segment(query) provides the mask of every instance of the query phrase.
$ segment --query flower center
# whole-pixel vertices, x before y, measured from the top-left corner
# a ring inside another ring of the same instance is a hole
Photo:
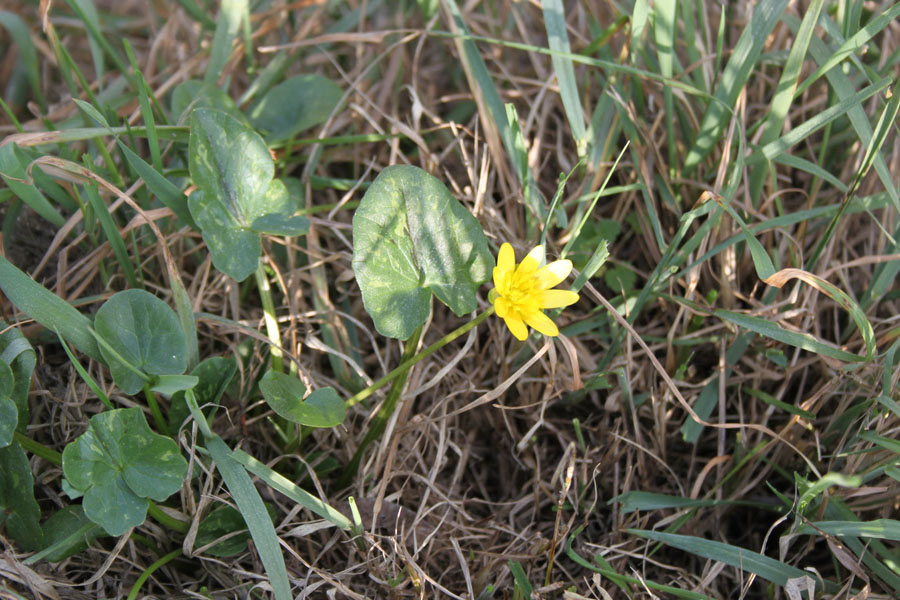
[[[527,277],[513,277],[508,290],[506,297],[509,303],[517,307],[521,307],[521,305],[528,301],[533,293],[533,277],[529,276]]]

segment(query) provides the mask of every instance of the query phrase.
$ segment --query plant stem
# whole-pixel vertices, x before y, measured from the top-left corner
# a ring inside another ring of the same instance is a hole
[[[14,433],[14,439],[26,450],[52,463],[57,466],[61,466],[61,454],[29,438],[16,430]]]
[[[127,598],[127,600],[134,600],[140,591],[140,589],[144,583],[154,571],[182,555],[183,551],[179,548],[165,555],[153,563],[138,577]]]
[[[165,434],[168,430],[167,424],[159,407],[155,393],[151,390],[149,384],[144,386],[144,391],[148,404],[149,409],[159,432]]]
[[[393,413],[405,383],[409,370],[412,365],[410,361],[421,337],[423,327],[419,326],[407,341],[401,360],[401,365],[395,372],[399,370],[399,375],[395,377],[389,393],[350,462],[344,471],[339,482],[339,487],[344,487],[349,484],[356,473],[364,451],[369,444],[380,436],[386,427],[387,422]]]
[[[492,305],[472,320],[450,333],[446,335],[414,356],[404,361],[387,375],[348,399],[345,403],[348,408],[369,397],[376,391],[402,374],[408,369],[444,346],[467,332],[482,322],[495,311]]]
[[[149,499],[148,510],[149,515],[155,519],[155,520],[169,529],[183,534],[187,533],[190,525],[170,515],[161,509],[156,503]]]
[[[262,261],[260,261],[255,273],[256,282],[264,313],[264,319],[266,327],[267,336],[272,344],[269,350],[271,358],[272,370],[282,374],[283,370],[283,357],[281,349],[281,339],[270,286]]]

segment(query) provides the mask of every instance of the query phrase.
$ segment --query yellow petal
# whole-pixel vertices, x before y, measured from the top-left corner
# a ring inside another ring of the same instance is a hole
[[[553,337],[559,335],[559,330],[553,321],[542,312],[539,311],[526,315],[525,322],[534,329],[545,335]]]
[[[570,260],[566,259],[552,262],[546,265],[537,271],[534,276],[537,280],[537,288],[545,290],[554,287],[564,280],[571,272],[573,266]]]
[[[507,288],[508,274],[504,273],[499,267],[493,267],[493,281],[495,289],[502,293],[507,293]]]
[[[506,318],[509,313],[509,308],[508,303],[504,297],[498,297],[494,302],[495,311],[498,316],[502,318]]]
[[[527,328],[521,319],[518,319],[507,316],[504,320],[507,326],[516,338],[521,341],[525,341],[528,335]]]
[[[571,305],[575,303],[580,299],[577,293],[567,290],[545,290],[540,293],[540,300],[541,308],[547,309],[563,307]]]
[[[503,273],[511,272],[515,267],[515,254],[512,246],[508,243],[503,243],[499,251],[497,261],[497,268]]]
[[[539,245],[532,249],[522,261],[516,271],[516,276],[527,276],[537,271],[544,259],[544,247]]]

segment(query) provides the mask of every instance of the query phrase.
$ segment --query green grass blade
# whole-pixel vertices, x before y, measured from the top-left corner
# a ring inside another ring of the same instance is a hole
[[[219,436],[213,435],[206,439],[206,445],[251,534],[254,544],[269,578],[277,600],[293,600],[283,556],[275,529],[260,496],[246,470],[232,456],[232,452]]]
[[[696,499],[651,492],[639,491],[630,491],[611,499],[608,503],[617,502],[621,504],[621,513],[626,514],[640,510],[645,511],[674,508],[683,508],[713,506],[729,503],[725,501],[721,501],[706,499]]]
[[[825,74],[830,71],[847,57],[865,49],[870,40],[878,33],[895,21],[900,14],[900,1],[874,18],[861,29],[843,42],[839,48],[835,51],[817,68],[815,72],[802,82],[795,91],[795,97],[799,97],[814,83]]]
[[[89,35],[88,38],[89,46],[95,73],[95,78],[102,91],[103,87],[104,73],[105,72],[103,50],[99,43],[94,37]],[[85,20],[85,25],[90,24],[90,28],[100,33],[101,29],[98,14],[93,0],[72,0],[79,8]]]
[[[654,5],[655,18],[654,37],[661,76],[669,78],[673,77],[675,60],[674,51],[674,40],[677,2],[673,0],[657,0]],[[668,140],[676,140],[675,125],[675,118],[676,114],[671,87],[663,87],[666,127]],[[673,143],[668,143],[668,160],[670,173],[674,173],[677,162],[677,145]]]
[[[631,591],[625,585],[630,584],[668,593],[675,597],[690,600],[709,600],[709,596],[696,592],[659,584],[648,580],[622,575],[613,570],[609,564],[605,561],[599,553],[593,557],[596,564],[589,562],[575,552],[572,546],[575,539],[583,530],[585,526],[581,526],[573,531],[566,541],[566,555],[574,562],[584,568],[607,577],[627,593]]]
[[[821,533],[841,537],[847,536],[864,537],[900,541],[900,521],[882,518],[870,521],[821,521],[803,525],[796,532],[802,534],[821,535]]]
[[[221,76],[230,56],[233,44],[239,30],[241,22],[249,13],[249,7],[248,0],[221,0],[220,11],[212,43],[210,58],[204,80],[206,84],[215,85]]]
[[[106,238],[110,245],[118,263],[127,280],[130,287],[135,288],[143,288],[138,279],[124,243],[117,226],[113,220],[108,208],[99,196],[95,185],[85,184],[83,191],[95,213]]]
[[[232,458],[242,465],[251,473],[255,475],[268,485],[288,497],[342,529],[348,530],[353,526],[349,519],[337,510],[317,497],[313,496],[280,474],[241,450],[237,449],[232,452]]]
[[[891,78],[883,78],[858,92],[841,100],[836,104],[821,112],[793,128],[783,136],[755,150],[747,160],[747,164],[752,164],[765,160],[770,160],[780,155],[790,148],[830,122],[861,107],[863,102],[874,95],[888,88],[891,83]]]
[[[792,103],[800,74],[819,16],[824,5],[824,0],[814,0],[806,10],[783,70],[765,122],[763,135],[760,141],[760,145],[764,146],[778,139],[781,133],[789,110]],[[767,169],[759,166],[752,171],[750,185],[751,197],[756,206],[761,191]]]
[[[762,554],[724,543],[691,536],[644,530],[626,529],[628,533],[663,543],[669,546],[715,561],[722,562],[728,565],[756,575],[766,580],[784,586],[789,579],[808,577],[809,573]]]
[[[501,98],[473,39],[460,12],[455,0],[443,0],[449,14],[451,30],[463,34],[456,36],[459,52],[464,64],[468,66],[467,73],[470,77],[470,88],[481,99],[488,114],[481,117],[486,128],[496,129],[522,186],[526,204],[537,211],[539,218],[543,219],[545,215],[539,199],[536,182],[527,165],[527,154],[523,155],[525,146],[520,143],[517,135],[508,116],[508,111]],[[529,231],[529,235],[536,232]]]
[[[56,227],[62,227],[65,222],[64,218],[33,183],[20,159],[20,154],[15,144],[8,144],[0,147],[0,177],[14,194],[38,214]]]
[[[66,0],[66,2],[80,20],[84,23],[89,35],[89,39],[99,45],[114,64],[118,70],[120,75],[126,79],[133,88],[137,89],[132,73],[130,73],[125,62],[112,47],[109,42],[103,35],[99,26],[99,22],[95,19],[91,19],[80,4],[80,0]]]
[[[873,135],[872,127],[862,105],[860,104],[847,111],[847,115],[861,143],[868,148]],[[900,193],[883,158],[879,153],[875,158],[874,167],[882,183],[890,196],[896,210],[900,213]],[[853,96],[854,87],[848,77],[841,69],[829,69],[825,76],[840,101]],[[826,63],[832,55],[832,51],[820,39],[813,37],[810,44],[810,52],[817,63],[821,65]],[[786,22],[793,28],[796,24],[796,18],[785,18]],[[820,19],[820,23],[830,21],[824,14]]]
[[[784,329],[778,325],[762,318],[724,310],[716,310],[713,314],[740,327],[777,341],[818,354],[850,363],[865,361],[866,357],[857,355],[840,349],[826,343],[809,334],[791,331]]]
[[[768,37],[787,6],[789,0],[764,0],[755,6],[749,25],[744,30],[734,48],[715,93],[715,99],[708,106],[702,118],[701,125],[693,146],[688,153],[684,165],[685,170],[692,170],[706,157],[720,139],[727,119],[742,89],[746,83]]]
[[[90,332],[91,321],[68,303],[39,284],[0,255],[0,289],[17,308],[46,328],[61,335],[82,352],[99,362],[104,363],[96,342]]]
[[[137,85],[138,98],[142,116],[147,132],[147,140],[151,156],[152,163],[155,169],[160,172],[163,170],[161,158],[160,146],[155,125],[155,120],[151,106],[150,99],[152,95],[134,56],[131,46],[127,40],[123,40],[125,50],[134,71]]]
[[[37,51],[35,46],[31,39],[28,27],[20,17],[14,13],[7,11],[0,11],[0,23],[9,33],[18,48],[20,58],[24,66],[26,75],[35,98],[42,110],[46,110],[46,102],[43,95]]]
[[[551,60],[560,90],[560,95],[569,125],[576,147],[578,156],[583,157],[586,151],[587,140],[583,109],[581,104],[579,87],[576,82],[575,73],[572,60],[566,58],[565,54],[571,54],[562,0],[543,0],[542,6],[549,48],[559,53],[551,55]]]
[[[110,400],[86,369],[82,366],[61,335],[57,334],[58,339],[70,361],[77,372],[82,379],[108,409],[112,410],[114,408]]]

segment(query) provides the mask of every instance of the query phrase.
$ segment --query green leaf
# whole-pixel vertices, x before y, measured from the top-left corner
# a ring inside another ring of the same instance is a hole
[[[748,330],[789,345],[821,355],[852,363],[864,361],[866,357],[857,355],[837,348],[820,340],[809,334],[787,330],[774,323],[762,318],[724,310],[716,310],[713,314]]]
[[[41,553],[42,557],[52,562],[57,562],[65,559],[84,550],[90,542],[103,534],[103,529],[91,521],[86,517],[82,506],[76,504],[64,507],[52,515],[43,525],[44,547]]]
[[[206,438],[207,448],[215,461],[224,481],[247,525],[272,586],[276,600],[290,600],[292,596],[283,556],[274,527],[263,502],[247,472],[233,457],[231,451],[220,437],[213,434]]]
[[[236,37],[242,21],[249,19],[249,0],[223,0],[220,4],[220,10],[212,43],[209,62],[206,68],[205,82],[213,86],[221,76],[231,54],[233,42]]]
[[[670,508],[679,508],[713,506],[724,503],[722,501],[703,499],[695,499],[643,491],[631,491],[613,498],[610,502],[618,502],[622,505],[621,510],[624,515],[639,510],[654,510]]]
[[[88,518],[100,525],[111,535],[121,535],[130,528],[141,524],[144,520],[148,504],[147,498],[162,502],[180,488],[187,470],[187,464],[174,441],[151,431],[140,408],[135,407],[104,412],[91,418],[88,430],[65,448],[62,457],[64,475],[70,486],[84,494],[83,507]]]
[[[181,83],[173,90],[171,98],[171,112],[177,122],[187,121],[192,110],[200,108],[210,108],[222,111],[242,122],[249,125],[249,123],[244,115],[237,107],[233,99],[223,90],[215,86],[206,84],[198,80],[188,80]]]
[[[689,171],[698,165],[710,152],[721,137],[724,127],[741,91],[744,87],[771,32],[777,23],[788,4],[788,0],[764,0],[754,6],[749,24],[745,27],[733,50],[716,89],[714,98],[706,108],[693,146],[689,151],[684,163],[684,169]]]
[[[362,293],[365,308],[372,317],[379,334],[405,340],[427,319],[432,292],[460,317],[476,308],[476,290],[490,275],[493,260],[480,224],[450,193],[440,181],[417,167],[407,166],[391,166],[382,171],[366,192],[353,218],[353,269]]]
[[[243,123],[220,111],[202,108],[192,111],[189,150],[190,173],[198,188],[188,199],[189,210],[202,232],[216,267],[240,282],[255,271],[261,249],[259,233],[274,233],[279,235],[304,233],[309,225],[305,218],[291,218],[297,206],[282,180],[273,180],[274,164],[265,143],[257,133]]]
[[[862,522],[858,521],[822,521],[801,525],[797,532],[801,534],[820,535],[825,534],[842,537],[847,536],[855,536],[900,541],[900,521],[892,519],[874,519],[876,520]]]
[[[274,165],[266,144],[256,132],[225,113],[212,109],[198,108],[191,113],[191,131],[189,147],[190,174],[197,186],[212,198],[222,203],[241,227],[248,227],[257,215],[247,208],[257,203],[258,199],[266,195],[274,173]]]
[[[249,113],[250,120],[255,128],[264,132],[267,138],[273,141],[288,139],[305,130],[325,122],[340,102],[343,92],[338,85],[326,77],[315,74],[308,74],[289,78],[271,89],[253,106]]]
[[[186,368],[187,345],[183,331],[175,313],[166,303],[144,290],[127,290],[114,294],[96,313],[94,327],[96,332],[108,345],[101,344],[101,352],[110,368],[116,385],[129,395],[141,391],[145,381],[133,368],[150,375],[181,375]]]
[[[190,375],[160,375],[156,382],[151,388],[152,391],[163,394],[166,396],[171,396],[177,392],[182,392],[186,390],[191,389],[198,383],[198,378]]]
[[[643,530],[627,529],[628,533],[664,543],[675,548],[706,558],[724,563],[747,572],[753,573],[762,578],[782,586],[786,584],[788,579],[800,577],[805,577],[808,573],[802,570],[761,554],[742,548],[723,543],[690,536]]]
[[[17,308],[48,329],[58,333],[80,350],[92,358],[102,361],[100,350],[90,332],[90,320],[66,302],[39,284],[0,255],[0,289]]]
[[[0,448],[4,448],[12,442],[14,433],[18,422],[18,409],[15,402],[12,397],[14,386],[14,378],[12,370],[8,364],[4,361],[0,359]]]
[[[8,535],[25,549],[30,551],[40,549],[42,542],[42,532],[39,524],[40,516],[40,509],[34,497],[33,487],[34,481],[30,464],[24,452],[17,442],[0,449],[0,522],[5,528]]]
[[[9,327],[7,323],[0,318],[0,330],[5,330],[0,336],[0,361],[7,363],[11,369],[14,382],[11,397],[17,409],[18,417],[18,430],[24,432],[28,417],[28,395],[31,385],[31,378],[36,362],[36,354],[28,340],[17,327]]]
[[[295,377],[271,370],[259,381],[259,387],[268,405],[280,416],[294,423],[312,427],[333,427],[342,423],[346,415],[345,405],[334,389],[329,387],[313,391],[305,400],[306,386]]]
[[[233,358],[221,357],[211,357],[204,360],[191,371],[190,375],[198,379],[197,383],[192,389],[197,402],[201,406],[211,405],[217,406],[221,398],[237,371],[237,363]],[[168,416],[169,420],[169,434],[173,436],[190,413],[183,392],[178,392],[172,395]]]
[[[312,495],[272,469],[241,450],[237,448],[232,454],[233,459],[242,465],[251,473],[258,477],[269,486],[327,520],[343,530],[349,530],[352,525],[349,519],[337,510],[317,497]]]
[[[17,46],[19,55],[18,57],[24,67],[31,90],[43,111],[47,109],[42,90],[37,49],[30,36],[29,28],[16,13],[5,11],[0,11],[0,23],[8,32]]]
[[[65,223],[64,219],[35,185],[27,173],[25,167],[16,151],[17,147],[13,142],[0,147],[0,177],[13,192],[18,197],[38,214],[56,227],[61,227]]]
[[[200,228],[216,269],[241,282],[256,270],[261,250],[260,236],[255,232],[241,229],[223,204],[198,189],[189,196],[188,203],[192,216]]]

